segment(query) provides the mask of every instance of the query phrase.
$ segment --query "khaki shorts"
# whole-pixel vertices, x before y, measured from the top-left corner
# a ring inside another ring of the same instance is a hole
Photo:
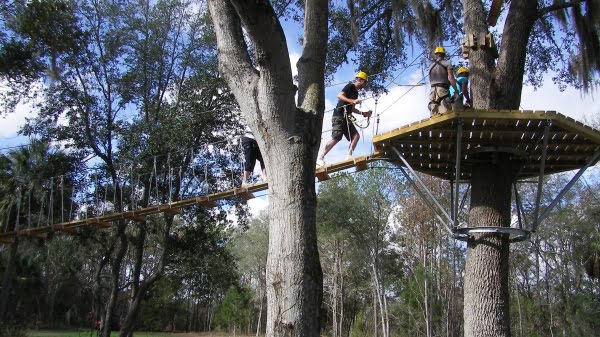
[[[442,87],[432,87],[430,91],[428,107],[432,115],[441,114],[451,110],[452,109],[451,102],[449,94],[449,89]]]

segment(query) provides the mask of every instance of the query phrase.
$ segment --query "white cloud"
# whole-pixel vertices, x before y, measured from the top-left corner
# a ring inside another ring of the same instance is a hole
[[[569,86],[565,91],[561,92],[556,85],[552,84],[552,74],[547,74],[544,79],[545,85],[536,91],[531,87],[525,86],[522,92],[521,107],[525,110],[552,110],[582,122],[587,119],[591,118],[600,114],[600,103],[590,95],[582,95],[580,91]]]
[[[301,54],[294,51],[291,51],[289,54],[291,67],[292,75],[292,77],[295,77],[297,75],[298,71],[296,65],[298,61],[301,56]]]
[[[31,118],[35,116],[33,112],[33,102],[28,102],[26,103],[20,103],[16,106],[14,111],[10,112],[1,116],[2,122],[2,126],[0,129],[0,138],[11,138],[16,136],[18,132],[25,123],[27,118]],[[6,85],[0,84],[0,89],[3,95],[10,93],[9,89]],[[31,89],[35,91],[35,86]]]
[[[247,201],[252,217],[256,217],[261,211],[265,210],[268,206],[268,194],[267,194],[260,196],[256,196],[256,197]]]
[[[361,138],[353,156],[361,156],[369,154],[373,151],[371,143],[375,126],[378,134],[395,129],[430,117],[427,107],[429,84],[414,87],[392,84],[388,87],[389,93],[380,97],[376,105],[374,98],[370,97],[359,106],[359,110],[373,110],[381,117],[378,126],[375,118],[371,118],[371,125],[361,131]],[[523,90],[521,107],[527,110],[553,110],[582,122],[593,120],[597,121],[600,114],[600,104],[589,95],[583,97],[577,89],[569,88],[561,93],[551,80],[552,75],[548,75],[545,79],[545,85],[536,91],[526,85]],[[342,89],[335,87],[335,91],[330,87],[326,93],[326,113],[324,118],[321,148],[322,150],[331,137],[331,110],[337,102],[336,94]],[[349,143],[344,137],[326,157],[326,162],[329,164],[344,160],[348,149]],[[401,80],[395,82],[403,84],[414,84],[422,82],[423,75],[420,70],[416,70]],[[360,122],[362,117],[355,115]]]
[[[35,116],[27,106],[23,106],[19,105],[15,111],[6,115],[2,115],[2,128],[0,128],[0,138],[7,138],[16,137],[17,133],[25,123],[27,118],[31,118]]]

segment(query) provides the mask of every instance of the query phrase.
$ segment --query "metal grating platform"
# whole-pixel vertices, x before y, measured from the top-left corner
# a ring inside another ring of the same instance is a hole
[[[392,148],[396,148],[412,167],[416,171],[448,180],[454,180],[458,144],[460,144],[460,180],[470,180],[473,166],[486,158],[477,154],[484,152],[508,152],[516,160],[522,161],[522,168],[518,175],[518,179],[540,176],[540,166],[544,166],[543,174],[549,174],[578,169],[584,166],[600,148],[600,131],[553,111],[483,110],[453,111],[439,115],[374,136],[373,141],[375,147],[382,157],[398,158]],[[397,163],[397,159],[389,159]]]

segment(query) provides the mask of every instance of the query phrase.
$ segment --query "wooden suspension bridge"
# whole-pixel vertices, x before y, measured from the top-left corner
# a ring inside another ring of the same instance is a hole
[[[540,189],[545,175],[574,170],[580,170],[574,181],[589,167],[595,164],[600,156],[600,131],[553,111],[483,110],[452,111],[400,127],[373,137],[375,153],[317,168],[314,175],[320,182],[329,179],[331,173],[353,169],[360,171],[368,169],[370,163],[380,160],[392,162],[403,170],[407,169],[454,182],[456,186],[453,209],[449,217],[443,209],[439,218],[452,233],[456,232],[456,219],[459,182],[469,182],[474,166],[484,160],[479,154],[499,152],[510,153],[511,159],[521,164],[516,179],[538,178]],[[117,221],[126,220],[143,223],[149,215],[163,213],[174,215],[179,214],[183,208],[198,205],[214,208],[219,200],[235,197],[247,200],[255,197],[254,193],[268,189],[268,184],[263,182],[243,187],[230,189],[214,193],[133,210],[122,212],[6,232],[0,234],[0,243],[9,244],[17,237],[45,238],[48,233],[59,232],[74,234],[82,227],[109,228]],[[540,222],[543,218],[534,220],[533,227]]]

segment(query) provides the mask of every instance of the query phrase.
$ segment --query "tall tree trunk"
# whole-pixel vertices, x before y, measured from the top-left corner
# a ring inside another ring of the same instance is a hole
[[[506,236],[495,234],[479,234],[469,239],[467,246],[467,258],[465,270],[464,301],[464,321],[466,337],[510,337],[508,273],[509,275],[509,242]],[[471,208],[469,214],[469,225],[477,227],[487,226],[494,227],[506,227],[510,225],[511,205],[511,187],[515,174],[515,167],[511,162],[510,154],[493,153],[486,155],[494,158],[482,158],[484,162],[494,162],[495,165],[481,164],[474,168],[472,177]]]
[[[344,306],[345,294],[344,263],[343,259],[344,255],[344,248],[342,247],[340,252],[339,267],[339,293],[340,291],[339,298],[339,320],[337,330],[338,328],[338,336],[343,337],[344,335],[343,327],[344,325]]]
[[[509,240],[501,234],[476,235],[468,241],[464,291],[464,325],[466,337],[493,336],[510,336],[508,276],[509,268]],[[528,41],[535,22],[538,18],[537,1],[533,0],[511,1],[502,35],[502,48],[496,65],[493,51],[488,48],[482,48],[471,50],[469,57],[471,68],[471,81],[474,107],[482,109],[518,109],[520,102]],[[502,153],[488,154],[495,157],[473,170],[471,200],[471,208],[469,214],[469,226],[510,226],[511,198],[510,188],[514,179],[510,156]],[[482,0],[463,0],[465,33],[480,36],[488,32]]]
[[[146,223],[143,222],[138,225],[139,231],[138,237],[135,248],[135,256],[132,289],[132,297],[119,334],[120,337],[128,337],[132,335],[142,304],[142,300],[151,286],[162,277],[164,271],[165,261],[169,250],[168,241],[173,223],[174,219],[172,215],[164,214],[164,225],[161,236],[163,246],[161,251],[158,255],[158,264],[153,273],[142,279],[141,274],[144,256],[144,249],[146,241]]]
[[[331,292],[331,299],[332,321],[332,337],[338,337],[338,314],[337,310],[338,306],[338,283],[339,261],[339,241],[336,237],[333,240],[333,256],[334,256],[332,277],[331,284],[332,289]]]
[[[128,248],[128,240],[125,233],[125,224],[121,222],[117,224],[117,234],[118,246],[116,254],[111,264],[110,285],[110,294],[108,300],[105,305],[105,310],[103,318],[104,325],[100,333],[100,337],[110,337],[111,323],[113,321],[114,311],[116,307],[120,289],[120,285],[121,267]]]
[[[261,281],[261,285],[259,289],[259,300],[260,302],[259,307],[259,311],[257,320],[256,337],[259,337],[260,335],[261,330],[262,326],[262,318],[263,308],[265,297],[263,294],[262,283]]]
[[[318,254],[316,236],[316,196],[314,180],[314,170],[320,138],[324,108],[324,68],[327,38],[328,0],[306,0],[305,7],[304,49],[297,66],[299,75],[298,86],[299,108],[294,104],[296,89],[293,84],[286,41],[282,28],[269,1],[209,0],[209,7],[214,23],[218,46],[220,69],[241,108],[245,120],[257,137],[257,141],[265,159],[269,186],[269,248],[267,266],[267,336],[318,336],[320,332],[320,309],[322,297],[322,274]],[[252,43],[256,63],[251,63],[241,26]]]
[[[16,270],[16,263],[18,255],[19,237],[17,234],[14,239],[14,242],[10,244],[10,248],[7,262],[5,272],[3,273],[2,284],[0,299],[0,322],[6,323],[8,320],[7,310],[10,299],[10,294],[12,290],[12,283],[15,276]]]
[[[511,1],[502,36],[502,48],[496,65],[494,51],[487,48],[472,49],[469,55],[469,61],[471,69],[470,76],[474,107],[480,109],[518,109],[520,104],[525,65],[527,45],[534,24],[538,17],[537,1],[533,0]],[[485,16],[482,0],[463,0],[463,6],[465,15],[464,24],[465,32],[477,36],[488,34],[488,28]]]

